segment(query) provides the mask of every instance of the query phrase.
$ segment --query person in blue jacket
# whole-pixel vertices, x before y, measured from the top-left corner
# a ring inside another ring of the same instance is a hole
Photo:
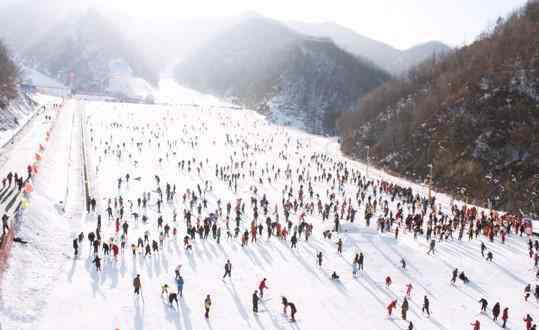
[[[184,280],[182,276],[178,276],[176,279],[177,292],[181,298],[183,295],[183,290]]]

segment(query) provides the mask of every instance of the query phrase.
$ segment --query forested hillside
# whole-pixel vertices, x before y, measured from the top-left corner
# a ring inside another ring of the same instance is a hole
[[[342,150],[353,157],[366,159],[366,147],[370,147],[370,159],[376,164],[416,180],[424,180],[429,172],[428,164],[433,164],[433,182],[438,189],[464,197],[486,206],[489,198],[495,207],[510,210],[531,210],[533,200],[538,205],[539,183],[539,90],[538,71],[539,65],[539,3],[534,0],[505,19],[500,19],[494,28],[484,33],[472,44],[452,52],[444,57],[433,57],[409,72],[406,78],[390,81],[370,93],[362,99],[357,112],[343,114],[337,124],[343,141]]]

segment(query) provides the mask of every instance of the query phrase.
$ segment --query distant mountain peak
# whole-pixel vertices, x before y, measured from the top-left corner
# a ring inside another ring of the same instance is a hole
[[[350,28],[338,24],[334,22],[311,23],[307,23],[296,21],[287,22],[288,27],[300,33],[320,37],[331,38],[340,47],[358,56],[363,57],[389,72],[396,74],[401,74],[424,60],[433,52],[444,52],[449,50],[449,47],[438,41],[431,41],[414,46],[407,50],[400,50],[387,44],[362,35]]]

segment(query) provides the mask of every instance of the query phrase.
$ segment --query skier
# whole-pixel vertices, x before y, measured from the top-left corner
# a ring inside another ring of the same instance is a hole
[[[231,277],[231,273],[232,267],[230,260],[227,260],[224,267],[225,271],[224,276],[223,274],[223,279],[227,277],[228,275],[229,279]]]
[[[141,285],[140,274],[137,274],[133,281],[134,290],[134,294],[139,295],[141,295]]]
[[[288,307],[290,307],[291,315],[291,322],[296,322],[295,316],[297,312],[297,310],[295,304],[291,302],[288,302]]]
[[[409,306],[407,298],[405,297],[401,306],[401,315],[403,320],[406,320],[407,318],[407,312],[409,308]]]
[[[409,297],[411,296],[411,292],[413,288],[412,284],[410,283],[409,282],[406,286],[406,296]]]
[[[180,276],[176,278],[177,294],[181,295],[179,296],[182,297],[183,297],[183,292],[184,280],[182,276],[180,274]]]
[[[168,293],[168,284],[164,283],[166,284],[163,284],[161,288],[162,288],[161,295],[161,296],[169,294]]]
[[[503,309],[502,316],[502,322],[503,320],[502,328],[505,328],[506,327],[506,323],[508,319],[508,312],[509,308],[507,307]]]
[[[422,310],[423,314],[424,313],[426,312],[429,317],[430,315],[430,304],[429,300],[425,294]]]
[[[397,308],[396,307],[397,301],[396,299],[392,301],[391,301],[389,305],[387,306],[388,316],[391,317],[393,309]]]
[[[323,257],[322,252],[318,252],[316,256],[317,258],[318,266],[321,267],[322,265],[322,261]]]
[[[526,326],[526,330],[531,330],[533,319],[528,313],[525,318],[522,320],[525,322]]]
[[[179,305],[177,297],[177,293],[172,292],[172,293],[169,294],[168,298],[170,306],[171,307],[173,306],[172,303],[175,302],[178,308],[179,306]]]
[[[331,279],[334,280],[339,280],[340,277],[339,277],[335,271],[334,271],[331,276]]]
[[[475,322],[471,322],[473,323],[469,324],[473,326],[473,330],[480,330],[480,324],[479,320],[475,320]]]
[[[457,275],[458,277],[458,268],[455,268],[452,273],[451,283],[454,284],[456,283]]]
[[[94,264],[95,262],[96,270],[97,272],[101,271],[101,258],[96,254],[94,259],[93,262]]]
[[[385,278],[385,282],[386,288],[389,288],[392,283],[392,280],[390,276],[388,276]]]
[[[286,297],[282,296],[283,313],[284,315],[288,315],[287,314],[288,301]]]
[[[342,248],[343,244],[342,239],[339,238],[339,239],[336,244],[337,244],[337,252],[340,254],[342,254]]]
[[[527,302],[529,297],[530,297],[531,293],[531,284],[527,284],[524,290],[524,296],[525,302]]]
[[[258,305],[259,299],[260,299],[258,295],[257,290],[255,290],[252,296],[253,312],[257,313],[258,311]]]
[[[431,239],[429,246],[429,251],[428,249],[427,254],[430,255],[431,251],[434,255],[435,253],[435,244],[436,244],[434,239]]]
[[[354,261],[352,265],[352,274],[354,278],[357,277],[358,271],[358,263]]]
[[[182,265],[180,263],[175,269],[175,276],[176,278],[180,277],[180,273]]]
[[[459,279],[463,281],[464,284],[467,284],[469,282],[469,278],[465,275],[464,271],[459,274]]]
[[[500,309],[501,309],[499,301],[498,303],[497,301],[492,310],[493,320],[493,321],[497,321],[498,317],[500,313]]]
[[[205,314],[205,318],[208,319],[209,317],[210,308],[212,304],[212,302],[209,294],[208,294],[205,299],[204,302]]]
[[[259,284],[258,288],[260,292],[260,298],[263,298],[263,295],[264,289],[268,289],[267,285],[266,284],[266,278],[264,278]]]
[[[404,258],[401,258],[401,266],[403,270],[406,270],[406,262]]]
[[[484,298],[482,298],[478,301],[481,305],[481,312],[486,312],[488,304],[488,301]]]
[[[77,238],[76,237],[73,241],[74,256],[77,257],[78,255],[78,253],[79,243]]]

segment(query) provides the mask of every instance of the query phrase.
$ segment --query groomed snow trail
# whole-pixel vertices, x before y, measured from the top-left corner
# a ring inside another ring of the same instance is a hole
[[[56,157],[48,157],[24,224],[33,244],[14,248],[8,282],[4,281],[3,307],[0,313],[3,329],[92,329],[182,329],[189,330],[296,329],[309,330],[366,329],[407,329],[408,323],[400,319],[400,305],[407,283],[414,285],[408,317],[419,330],[471,329],[470,322],[479,318],[483,330],[500,329],[488,315],[480,315],[478,301],[482,296],[489,300],[489,310],[497,300],[510,308],[509,329],[521,329],[525,312],[539,318],[537,302],[523,302],[522,289],[535,280],[524,238],[511,236],[505,244],[485,242],[496,258],[492,264],[480,257],[479,240],[438,242],[436,257],[426,255],[428,243],[423,237],[414,240],[411,234],[402,232],[398,241],[392,233],[380,234],[375,228],[376,214],[369,228],[364,224],[364,204],[358,210],[355,224],[342,222],[346,231],[338,235],[344,242],[344,253],[338,255],[334,238],[326,241],[320,233],[331,227],[332,218],[324,224],[317,212],[306,216],[306,221],[314,225],[314,236],[307,242],[300,238],[297,249],[290,249],[290,242],[273,237],[268,241],[264,232],[257,242],[242,248],[239,239],[227,239],[224,227],[220,245],[213,239],[193,241],[193,253],[185,253],[182,239],[185,234],[184,210],[190,208],[180,200],[186,189],[194,190],[208,182],[213,189],[205,193],[209,208],[202,210],[201,220],[218,207],[241,198],[246,202],[246,213],[241,226],[243,231],[251,220],[251,187],[258,186],[258,198],[265,194],[271,205],[269,213],[273,218],[273,205],[280,204],[287,181],[283,176],[269,183],[258,184],[262,169],[274,167],[295,171],[301,165],[308,177],[319,175],[316,165],[308,160],[313,153],[326,154],[364,173],[364,165],[344,159],[332,140],[273,125],[254,112],[224,110],[188,106],[174,107],[88,102],[79,104],[64,112],[50,148]],[[81,141],[75,139],[71,149],[71,169],[67,164],[70,137],[78,136],[81,118],[73,115],[74,108],[80,111],[85,108],[86,137],[92,196],[96,197],[105,239],[117,238],[114,221],[106,217],[107,198],[120,196],[135,203],[131,211],[127,205],[124,219],[129,221],[128,247],[118,258],[104,257],[102,272],[96,272],[86,234],[96,229],[96,213],[84,215],[81,184],[68,199],[66,216],[60,215],[52,205],[64,195],[67,180],[75,180],[83,164],[73,150],[79,150]],[[163,221],[178,229],[178,237],[167,239],[161,252],[150,257],[132,256],[129,246],[147,230],[151,239],[158,239],[155,174],[160,176],[162,186],[167,182],[176,185],[177,195],[175,202],[163,204]],[[181,263],[185,281],[184,294],[177,309],[169,307],[160,295],[164,282],[174,291],[174,268]],[[231,160],[245,162],[237,192],[215,176],[215,166],[236,166]],[[134,221],[131,212],[140,212],[135,200],[145,192],[151,192],[146,224]],[[267,278],[269,285],[257,315],[251,311],[251,296],[262,278]],[[282,313],[281,298],[283,294],[298,307],[297,322],[292,324]],[[353,255],[361,250],[365,255],[365,270],[357,279],[351,276]],[[448,285],[453,268],[463,269],[473,282],[468,285]],[[326,200],[328,191],[341,194],[331,182],[313,181],[313,190]],[[81,230],[85,235],[79,258],[72,260],[71,240]],[[133,296],[132,279],[141,274],[144,300]],[[209,321],[203,317],[203,301],[206,294],[211,294],[213,303]],[[399,298],[399,308],[392,319],[387,318],[386,306],[394,298]],[[421,313],[423,295],[430,297],[432,314],[430,318]],[[223,266],[228,258],[233,264],[232,279],[222,280]],[[195,160],[190,172],[178,169],[178,161]],[[372,178],[382,177],[409,186],[405,181],[393,179],[371,168]],[[118,188],[117,179],[128,173],[132,179]],[[318,268],[315,255],[320,250],[324,255],[324,265]],[[439,195],[442,209],[449,209],[449,199]],[[352,197],[357,189],[347,184],[344,191]],[[341,276],[340,283],[329,279],[333,270]],[[392,276],[393,286],[385,288],[384,277]],[[252,179],[247,173],[250,162],[256,174]],[[169,150],[168,140],[179,140],[178,145]],[[404,271],[399,267],[403,256],[409,267]],[[178,213],[178,222],[172,223],[173,209]],[[297,224],[299,214],[291,213],[291,220]],[[204,165],[199,175],[195,170],[200,161]],[[294,196],[301,184],[294,180]],[[124,144],[121,155],[112,152]],[[224,214],[218,222],[224,226]],[[233,143],[225,144],[228,135]],[[196,206],[192,216],[196,223]]]
[[[73,182],[80,179],[80,173],[73,173],[69,171],[70,165],[69,146],[80,130],[72,126],[75,108],[74,102],[70,102],[60,111],[57,121],[53,130],[38,173],[33,182],[34,191],[30,200],[30,206],[24,213],[21,227],[16,235],[29,243],[25,245],[14,243],[8,262],[8,267],[4,275],[2,286],[0,321],[3,329],[36,329],[39,325],[39,319],[42,315],[44,309],[50,298],[50,294],[65,265],[70,253],[71,219],[66,218],[59,210],[59,202],[64,201],[68,181]],[[70,203],[82,196],[77,191],[74,196],[69,198],[68,209]],[[35,137],[37,143],[45,134]]]

